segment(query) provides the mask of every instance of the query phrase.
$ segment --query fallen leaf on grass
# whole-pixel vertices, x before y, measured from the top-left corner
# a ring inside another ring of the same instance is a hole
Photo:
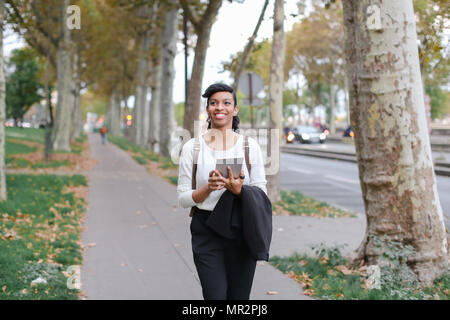
[[[269,291],[268,290],[267,295],[276,295],[279,293],[276,291]]]
[[[7,287],[5,284],[2,288],[2,292],[5,292]]]
[[[334,276],[337,275],[336,271],[335,271],[331,269],[330,268],[327,272],[327,274]]]
[[[305,295],[312,296],[315,294],[315,291],[312,289],[307,289],[303,291],[304,296]]]
[[[340,266],[336,266],[335,269],[339,271],[345,275],[349,275],[353,274],[353,270],[348,269],[347,267],[343,265],[338,265]]]
[[[297,263],[301,266],[304,266],[308,264],[308,261],[306,260],[301,260]]]
[[[325,264],[329,261],[329,258],[325,256],[323,256],[323,257],[319,259],[320,263]]]
[[[339,293],[335,295],[337,299],[338,298],[344,298],[344,295],[340,293]]]

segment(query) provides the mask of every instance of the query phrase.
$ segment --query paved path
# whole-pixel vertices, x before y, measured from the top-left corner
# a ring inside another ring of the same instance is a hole
[[[82,241],[85,246],[81,276],[82,290],[89,299],[157,299],[168,300],[191,299],[202,299],[201,288],[193,261],[190,240],[188,209],[177,208],[176,187],[161,178],[148,173],[144,167],[138,164],[124,151],[109,143],[101,146],[99,134],[89,134],[89,141],[93,157],[99,161],[93,169],[86,173],[89,180],[88,207]],[[300,285],[267,263],[257,265],[251,299],[311,299],[302,294]],[[310,228],[305,224],[308,219],[291,219],[296,217],[275,217],[271,255],[285,255],[303,248],[307,241],[302,238],[308,234],[318,235],[317,227]],[[298,233],[297,227],[309,229],[308,233]],[[278,291],[277,295],[268,295],[267,291]],[[297,247],[298,241],[304,241]]]

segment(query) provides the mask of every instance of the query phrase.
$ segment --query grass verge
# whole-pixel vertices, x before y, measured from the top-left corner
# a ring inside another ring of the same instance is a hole
[[[70,176],[58,175],[11,174],[7,176],[8,200],[0,202],[0,266],[0,300],[9,299],[78,299],[78,290],[69,290],[66,285],[67,279],[65,273],[69,266],[81,265],[82,257],[80,236],[82,229],[82,218],[86,208],[85,200],[80,196],[87,185],[85,177],[81,175],[74,175]],[[44,279],[46,283],[32,284],[33,280]]]
[[[300,191],[289,191],[281,190],[281,201],[273,203],[273,211],[277,214],[282,214],[303,216],[335,218],[346,217],[356,217],[356,214],[335,207],[325,202],[316,200],[312,198],[304,196]]]
[[[344,300],[434,300],[448,300],[450,296],[450,270],[428,287],[421,287],[409,281],[408,277],[392,277],[392,274],[401,274],[398,269],[394,269],[390,266],[382,267],[379,280],[382,285],[378,288],[368,286],[369,268],[361,264],[351,266],[346,258],[341,255],[339,247],[328,248],[321,244],[315,248],[315,257],[296,253],[289,257],[281,257],[275,256],[269,259],[271,264],[299,283],[303,288],[305,294],[319,299]]]

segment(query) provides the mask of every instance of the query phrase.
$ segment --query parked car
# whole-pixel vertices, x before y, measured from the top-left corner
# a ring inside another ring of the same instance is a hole
[[[306,143],[324,143],[326,139],[326,134],[322,132],[318,129],[312,126],[298,126],[294,127],[292,132],[295,138],[294,139],[299,142],[303,144]]]

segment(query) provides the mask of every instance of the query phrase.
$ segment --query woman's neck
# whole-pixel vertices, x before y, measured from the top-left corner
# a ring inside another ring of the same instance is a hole
[[[234,146],[237,141],[239,134],[235,133],[231,128],[212,128],[208,129],[204,136],[205,141],[208,145],[214,149],[219,150],[225,150],[229,149]]]

